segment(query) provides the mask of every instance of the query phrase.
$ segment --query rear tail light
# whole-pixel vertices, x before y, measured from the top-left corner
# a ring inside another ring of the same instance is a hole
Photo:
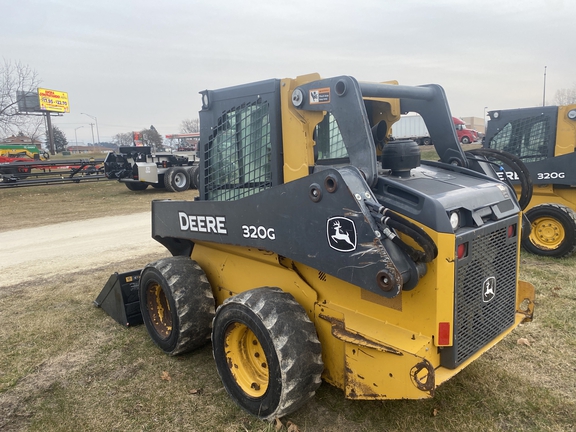
[[[440,322],[438,325],[438,345],[449,345],[450,341],[450,323],[448,322]]]
[[[460,244],[459,244],[457,248],[457,258],[460,259],[461,259],[467,256],[468,254],[468,242]]]

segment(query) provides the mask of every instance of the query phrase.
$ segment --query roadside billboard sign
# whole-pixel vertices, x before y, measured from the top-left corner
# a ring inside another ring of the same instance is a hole
[[[38,88],[38,95],[40,106],[40,111],[63,112],[69,113],[70,111],[67,92],[58,91],[42,88]]]

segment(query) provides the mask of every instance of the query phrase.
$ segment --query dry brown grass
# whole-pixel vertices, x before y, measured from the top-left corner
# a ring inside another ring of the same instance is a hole
[[[0,407],[0,431],[157,431],[275,431],[273,425],[259,421],[237,408],[227,396],[217,375],[209,346],[191,354],[177,357],[167,357],[151,342],[143,326],[124,328],[92,304],[111,273],[139,268],[159,256],[147,256],[137,260],[130,259],[94,269],[4,288],[0,292]],[[576,429],[576,257],[563,260],[550,260],[523,253],[521,265],[522,276],[537,286],[537,308],[534,322],[522,326],[496,347],[454,378],[439,388],[434,399],[421,401],[392,401],[378,402],[345,400],[341,391],[323,383],[312,402],[282,422],[293,421],[301,431],[568,431]],[[152,198],[182,198],[188,195],[152,190],[137,194],[114,182],[0,190],[4,218],[0,221],[2,230],[61,220],[146,210]],[[520,338],[526,339],[530,345],[516,343]]]
[[[0,201],[3,215],[0,219],[0,231],[25,228],[66,221],[89,219],[95,217],[128,214],[150,210],[151,201],[155,199],[175,199],[192,200],[198,194],[196,190],[191,189],[180,193],[170,193],[163,189],[156,189],[149,187],[143,191],[131,191],[123,184],[116,181],[101,180],[102,181],[73,184],[53,185],[0,189]]]

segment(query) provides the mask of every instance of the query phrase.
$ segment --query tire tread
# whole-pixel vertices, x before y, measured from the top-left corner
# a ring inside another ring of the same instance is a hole
[[[320,343],[316,335],[315,327],[300,304],[293,299],[292,295],[276,287],[264,287],[241,293],[224,301],[223,306],[230,303],[239,303],[252,310],[266,326],[273,341],[281,370],[282,392],[278,405],[273,412],[261,418],[268,420],[281,417],[293,412],[304,405],[315,393],[321,382],[321,374],[323,370],[323,366]]]
[[[209,342],[212,328],[212,322],[215,312],[215,302],[210,285],[203,271],[199,265],[188,257],[176,256],[162,259],[146,266],[142,274],[149,268],[155,268],[163,277],[168,284],[165,288],[169,290],[176,307],[177,322],[172,331],[177,331],[178,335],[176,342],[169,350],[163,349],[168,355],[176,355],[189,352],[202,346]],[[155,342],[152,332],[149,328],[150,335]],[[143,315],[147,312],[142,310]],[[145,304],[141,302],[144,308]]]

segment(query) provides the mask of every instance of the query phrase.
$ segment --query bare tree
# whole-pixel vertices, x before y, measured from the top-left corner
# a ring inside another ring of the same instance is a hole
[[[554,100],[554,104],[562,106],[563,105],[576,104],[576,84],[571,88],[565,88],[557,90],[555,94]]]
[[[133,134],[132,132],[128,132],[126,133],[120,133],[116,134],[113,138],[113,141],[116,145],[121,146],[132,146],[133,144]]]
[[[154,127],[153,125],[148,129],[144,129],[141,131],[142,139],[144,146],[149,146],[158,149],[162,147],[163,143],[163,138]]]
[[[40,141],[41,136],[45,135],[44,120],[44,116],[28,116],[27,121],[19,127],[19,133],[29,138],[33,141]]]
[[[40,82],[37,72],[21,62],[13,62],[3,59],[3,64],[0,64],[0,132],[7,135],[16,133],[20,130],[25,128],[28,122],[38,123],[38,119],[33,116],[29,116],[23,115],[18,112],[18,98],[27,93],[36,91]]]
[[[180,128],[181,133],[193,133],[200,132],[200,124],[199,119],[186,119],[182,121]]]

